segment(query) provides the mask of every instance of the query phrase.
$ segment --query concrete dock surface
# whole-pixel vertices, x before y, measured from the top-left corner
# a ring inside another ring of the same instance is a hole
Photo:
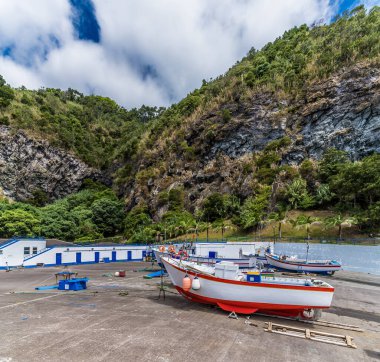
[[[90,279],[87,290],[77,292],[52,290],[34,291],[35,286],[50,285],[56,283],[54,274],[63,268],[46,268],[20,269],[9,272],[0,271],[0,362],[29,361],[255,361],[380,361],[380,276],[342,271],[331,277],[321,277],[336,288],[332,307],[323,313],[322,320],[353,325],[363,328],[364,332],[339,329],[268,317],[253,315],[249,320],[258,326],[246,324],[245,315],[236,320],[228,318],[228,313],[212,306],[191,303],[179,295],[175,289],[171,288],[169,279],[165,278],[166,298],[158,300],[160,279],[147,280],[142,277],[149,272],[141,270],[150,267],[151,263],[115,263],[71,266],[70,270],[77,272],[79,277],[86,277]],[[305,339],[264,332],[265,322],[271,322],[351,336],[358,349],[333,345]],[[114,271],[127,270],[125,279],[114,277]]]

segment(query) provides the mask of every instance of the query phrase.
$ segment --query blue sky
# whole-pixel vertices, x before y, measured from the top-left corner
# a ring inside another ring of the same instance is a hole
[[[71,19],[75,33],[76,39],[83,40],[92,41],[96,43],[100,43],[100,27],[97,20],[95,10],[95,6],[91,0],[70,0],[71,10]]]
[[[346,10],[348,10],[355,6],[357,2],[358,1],[350,0],[342,0],[344,1],[339,1],[338,10],[337,8],[337,13],[341,13]]]
[[[127,108],[145,104],[166,106],[180,99],[201,84],[202,79],[209,79],[223,73],[246,54],[251,47],[259,48],[295,25],[329,22],[337,15],[362,3],[356,0],[195,0],[32,0],[0,0],[0,74],[12,85],[17,87],[23,85],[34,90],[41,87],[74,88],[87,94],[99,94],[111,97]],[[380,0],[365,0],[364,4],[367,8],[380,3]]]

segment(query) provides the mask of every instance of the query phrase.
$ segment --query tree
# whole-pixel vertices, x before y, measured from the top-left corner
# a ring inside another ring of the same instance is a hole
[[[313,162],[309,159],[305,159],[301,164],[299,168],[299,170],[301,177],[307,181],[307,184],[309,188],[313,186],[315,183],[317,176],[317,174],[315,166]]]
[[[357,218],[353,217],[345,217],[341,215],[343,214],[339,214],[334,216],[326,218],[324,221],[325,225],[329,228],[334,227],[338,227],[338,237],[341,241],[342,235],[343,227],[350,227],[357,224],[358,222]]]
[[[293,227],[297,229],[301,229],[302,228],[306,230],[307,238],[309,241],[310,239],[310,230],[311,226],[319,223],[319,218],[305,215],[301,215],[294,219],[290,219],[289,221]]]
[[[41,209],[41,235],[51,238],[56,238],[69,241],[73,240],[79,236],[77,226],[75,222],[72,218],[69,210],[69,205],[67,200],[60,200],[53,204],[47,206]]]
[[[306,209],[314,205],[315,202],[312,196],[308,193],[307,188],[307,183],[303,178],[299,177],[292,182],[286,189],[286,196],[289,202],[294,209],[301,208]]]
[[[273,212],[269,214],[267,221],[272,222],[278,223],[278,234],[280,240],[282,237],[282,226],[288,221],[287,216],[287,211],[289,210],[284,209],[280,209],[276,212]]]
[[[207,197],[207,198],[203,204],[203,209],[202,207],[203,215],[203,220],[206,221],[212,222],[219,219],[224,218],[226,215],[226,208],[225,199],[222,194],[216,193],[214,193]]]
[[[97,230],[105,236],[112,236],[122,229],[122,222],[124,217],[123,206],[121,202],[109,199],[109,198],[104,197],[95,201],[91,206],[91,210],[93,214],[92,219],[97,226]]]
[[[322,182],[329,182],[333,176],[337,175],[341,169],[343,165],[349,162],[349,160],[347,152],[338,150],[331,148],[326,151],[323,156],[319,164],[319,176]]]
[[[204,222],[203,224],[206,231],[206,240],[208,243],[209,239],[209,231],[212,227],[212,223],[208,222]]]
[[[316,192],[315,199],[317,204],[321,205],[325,203],[327,203],[331,201],[334,195],[334,193],[332,193],[328,184],[320,184],[317,189]]]
[[[142,227],[138,230],[135,231],[129,241],[133,243],[146,243],[153,242],[155,239],[156,234],[156,230],[149,225],[149,226]]]
[[[40,219],[32,213],[21,209],[17,209],[13,210],[7,210],[3,212],[0,217],[0,233],[3,237],[24,236],[34,236],[39,234]]]
[[[193,232],[195,235],[196,240],[197,240],[199,232],[205,231],[207,227],[207,223],[206,223],[202,221],[203,213],[201,210],[198,210],[195,214],[194,223],[193,221],[193,226],[189,231]]]
[[[0,109],[2,108],[6,108],[11,102],[14,98],[15,97],[13,89],[9,86],[5,84],[4,78],[0,79]]]
[[[164,214],[161,221],[169,225],[169,229],[174,236],[187,233],[192,228],[194,224],[194,220],[193,215],[186,211],[169,211]]]
[[[225,216],[227,219],[236,218],[237,214],[238,216],[240,211],[241,206],[241,202],[239,198],[236,196],[232,194],[233,195],[224,195]]]
[[[271,186],[263,186],[256,196],[247,198],[244,203],[241,209],[240,216],[240,221],[243,227],[243,228],[247,229],[252,227],[256,227],[263,219],[265,209],[268,207],[269,201],[269,197],[271,193]]]
[[[337,195],[341,204],[346,208],[359,206],[363,208],[366,208],[374,202],[380,201],[380,154],[374,154],[364,158],[360,161],[352,162],[348,162],[340,167],[339,173],[334,176],[330,181],[331,190]]]
[[[223,242],[225,230],[231,229],[229,230],[234,230],[237,228],[236,225],[233,224],[231,220],[228,220],[221,219],[217,220],[212,224],[213,230],[217,232],[221,231],[221,236]]]
[[[153,221],[148,213],[147,208],[143,207],[136,207],[128,213],[125,219],[124,224],[124,235],[128,238],[132,237],[136,233],[143,229],[149,225],[151,225]]]
[[[177,188],[173,188],[169,191],[168,196],[169,210],[173,211],[178,210],[178,211],[183,209],[184,198],[184,194],[182,189]]]
[[[81,206],[76,207],[70,211],[71,219],[75,222],[77,233],[75,239],[81,238],[83,240],[88,239],[86,240],[91,240],[103,237],[102,236],[92,219],[93,215],[92,211],[85,206]]]
[[[178,222],[177,227],[179,231],[181,234],[185,234],[185,242],[187,242],[187,236],[189,231],[193,228],[194,224],[194,219],[192,218],[183,218]]]
[[[39,189],[32,191],[32,198],[31,198],[25,201],[27,202],[34,206],[44,206],[48,203],[49,199],[47,193],[40,189]]]

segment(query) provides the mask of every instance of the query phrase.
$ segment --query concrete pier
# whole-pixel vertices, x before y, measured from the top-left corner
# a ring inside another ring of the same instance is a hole
[[[298,322],[253,315],[250,320],[259,326],[246,325],[244,315],[237,320],[227,318],[227,313],[211,306],[195,304],[183,299],[170,285],[170,280],[164,280],[167,286],[166,299],[157,300],[159,279],[145,280],[141,269],[150,267],[150,263],[116,263],[75,266],[69,268],[80,276],[90,278],[87,290],[75,292],[47,291],[35,291],[34,287],[56,283],[54,274],[62,268],[42,268],[14,270],[10,272],[0,271],[0,361],[201,361],[346,361],[380,361],[380,276],[342,271],[331,277],[322,277],[336,288],[332,307],[323,313],[322,320],[359,326],[364,332],[360,332],[306,324]],[[272,334],[264,331],[265,322],[269,321],[327,332],[352,336],[358,348],[354,349],[282,335]],[[112,276],[118,270],[127,270],[125,279]]]

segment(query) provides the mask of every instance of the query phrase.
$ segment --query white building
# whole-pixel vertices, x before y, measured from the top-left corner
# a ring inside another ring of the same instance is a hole
[[[142,245],[90,246],[79,246],[73,245],[61,246],[47,246],[46,239],[34,238],[15,238],[0,243],[0,269],[4,269],[11,267],[24,266],[22,267],[51,266],[82,264],[90,264],[102,262],[141,261],[145,258],[148,249],[146,245]]]
[[[199,256],[209,258],[242,258],[243,256],[252,255],[258,254],[263,256],[268,247],[273,250],[274,244],[273,242],[255,241],[257,242],[210,242],[212,243],[203,242],[195,243],[194,245],[195,249],[193,254]]]

